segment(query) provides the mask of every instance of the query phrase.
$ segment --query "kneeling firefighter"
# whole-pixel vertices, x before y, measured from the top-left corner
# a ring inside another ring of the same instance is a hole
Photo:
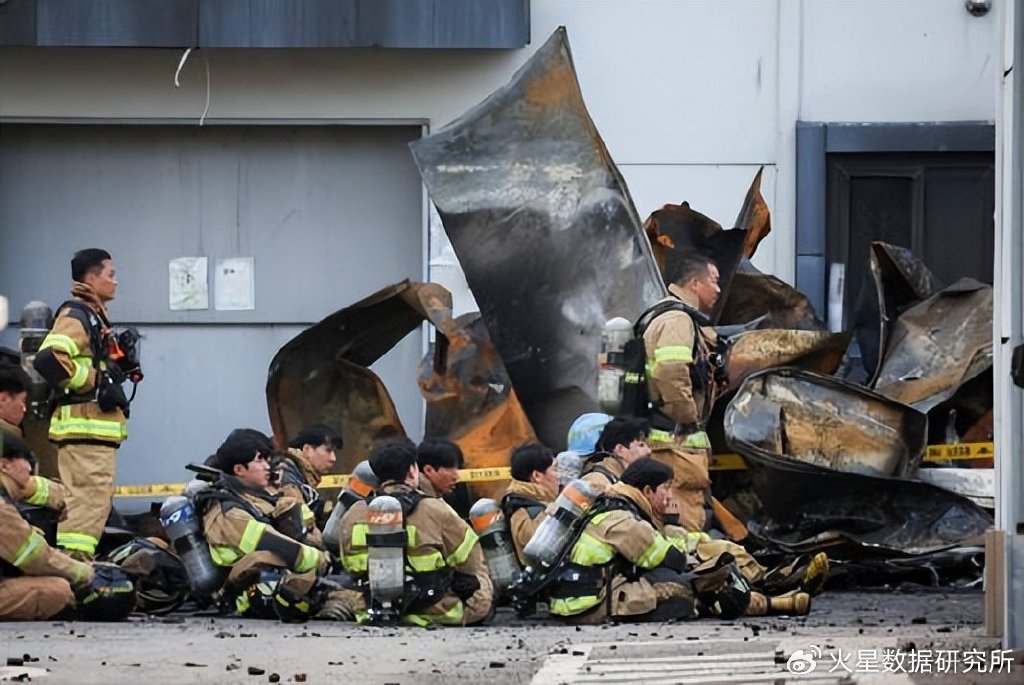
[[[222,603],[234,602],[234,609],[244,615],[264,616],[252,602],[253,597],[263,597],[258,586],[270,587],[275,604],[287,609],[284,620],[300,620],[301,615],[308,617],[321,610],[320,601],[329,599],[330,592],[318,592],[330,565],[330,559],[326,552],[308,544],[301,503],[289,497],[279,497],[268,492],[270,469],[268,458],[273,450],[273,443],[259,431],[245,429],[233,431],[218,449],[212,463],[224,472],[216,483],[195,493],[196,512],[202,517],[204,533],[213,563],[228,570],[226,579],[219,593]],[[272,582],[263,576],[265,571],[285,571]]]
[[[397,620],[421,626],[436,625],[457,626],[479,624],[491,614],[494,592],[477,535],[443,500],[426,497],[416,489],[419,478],[416,446],[409,440],[401,438],[382,441],[374,446],[369,457],[370,466],[382,483],[379,492],[369,503],[360,500],[347,510],[341,521],[341,559],[346,571],[361,580],[366,591],[359,605],[353,606],[360,620],[380,621]]]
[[[78,618],[95,621],[114,621],[124,619],[135,607],[135,590],[130,580],[118,568],[104,564],[90,564],[73,559],[54,547],[56,531],[54,515],[46,534],[36,528],[38,509],[24,504],[32,502],[52,503],[48,487],[57,485],[32,474],[33,456],[24,441],[10,434],[4,434],[0,446],[0,621],[43,620],[58,618]]]

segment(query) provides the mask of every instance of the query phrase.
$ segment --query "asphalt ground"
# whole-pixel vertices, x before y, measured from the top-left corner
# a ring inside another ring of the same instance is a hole
[[[797,618],[767,617],[729,622],[708,620],[653,624],[621,624],[581,627],[559,625],[542,618],[519,619],[503,608],[488,627],[427,630],[413,627],[381,628],[320,621],[298,624],[177,613],[164,617],[135,616],[123,623],[50,622],[3,624],[0,628],[0,681],[26,673],[34,683],[72,684],[207,683],[467,683],[592,682],[566,673],[592,654],[632,651],[635,656],[689,654],[718,659],[729,653],[772,652],[785,658],[795,650],[817,645],[825,651],[820,671],[831,652],[864,653],[893,647],[903,650],[957,650],[959,654],[999,651],[999,641],[983,636],[983,593],[974,591],[827,592],[815,599],[810,616]],[[957,674],[937,672],[922,676],[856,672],[834,682],[1024,683],[1024,672],[964,674],[964,663]],[[685,682],[681,680],[646,681],[635,672],[624,681],[609,679],[601,682]],[[802,677],[783,673],[771,682],[800,682]],[[627,670],[635,660],[631,656],[623,661]],[[738,675],[732,682],[755,682]]]

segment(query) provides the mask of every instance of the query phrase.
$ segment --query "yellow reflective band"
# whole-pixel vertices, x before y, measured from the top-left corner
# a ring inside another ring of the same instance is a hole
[[[35,485],[35,493],[24,501],[30,505],[44,505],[48,502],[50,493],[50,487],[48,479],[40,476],[32,476],[31,479]]]
[[[80,585],[87,578],[92,567],[88,564],[83,562],[78,562],[75,567],[71,584],[74,586]]]
[[[549,600],[549,609],[550,613],[560,616],[573,616],[583,613],[597,605],[601,599],[597,596],[587,596],[583,597],[555,598]]]
[[[417,573],[427,573],[439,570],[445,568],[445,562],[440,552],[435,551],[431,551],[427,553],[417,555],[407,554],[407,561],[412,570]]]
[[[624,374],[624,382],[627,383],[637,384],[643,379],[643,375],[636,372],[628,372]]]
[[[464,604],[459,600],[453,607],[442,614],[407,614],[402,616],[402,621],[407,621],[421,627],[426,627],[431,624],[437,624],[451,626],[456,626],[464,624]]]
[[[76,391],[83,387],[86,383],[88,379],[89,371],[91,364],[82,362],[76,359],[74,361],[75,371],[71,378],[66,381],[66,388],[71,391]]]
[[[258,521],[253,519],[248,522],[238,546],[244,555],[253,552],[256,548],[260,539],[267,529],[267,524]]]
[[[318,567],[321,556],[319,550],[313,547],[301,544],[301,554],[295,570],[300,573],[316,569]]]
[[[703,431],[696,431],[686,436],[682,441],[683,447],[698,448],[710,448],[711,446],[708,435]]]
[[[366,572],[368,568],[368,553],[363,552],[357,553],[346,554],[342,550],[341,560],[342,564],[346,571],[352,574],[358,574]]]
[[[303,523],[308,524],[314,522],[315,516],[311,509],[305,503],[301,503],[301,510]]]
[[[368,525],[365,523],[357,523],[353,525],[351,533],[351,542],[352,546],[363,547],[367,546],[367,541]]]
[[[243,556],[237,552],[234,548],[225,546],[218,546],[210,545],[211,560],[218,566],[232,566]]]
[[[247,595],[244,592],[238,596],[235,601],[235,606],[236,612],[243,615],[250,606],[250,603]]]
[[[652,429],[648,436],[648,442],[659,443],[670,443],[674,442],[674,438],[671,432],[656,429]]]
[[[38,532],[33,529],[27,540],[19,547],[12,562],[14,566],[20,568],[34,560],[42,551],[46,544],[45,540]]]
[[[692,348],[688,346],[666,346],[655,349],[653,366],[656,367],[660,364],[674,362],[693,362],[693,355]]]
[[[99,419],[88,419],[77,417],[62,417],[52,419],[49,430],[51,435],[61,437],[78,434],[122,440],[127,437],[127,426],[124,422]]]
[[[463,540],[457,548],[445,559],[445,563],[450,567],[456,567],[461,566],[466,563],[474,547],[479,538],[473,530],[467,529]]]
[[[57,543],[59,547],[70,550],[86,552],[90,554],[94,554],[99,539],[84,533],[58,532],[57,537]]]
[[[642,568],[648,569],[652,569],[659,565],[664,559],[671,546],[661,535],[656,534],[655,540],[651,544],[641,555],[636,561],[636,565]]]
[[[613,547],[584,532],[574,546],[571,555],[572,562],[583,566],[600,566],[610,562],[614,556],[615,552]]]
[[[71,337],[62,334],[50,332],[41,344],[39,350],[50,348],[54,348],[66,352],[69,356],[74,357],[80,356],[80,350],[77,345]]]

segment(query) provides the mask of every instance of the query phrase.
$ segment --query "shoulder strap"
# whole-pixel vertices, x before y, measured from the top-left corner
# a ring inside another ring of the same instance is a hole
[[[513,493],[509,493],[502,498],[499,505],[506,519],[509,520],[514,512],[520,509],[526,509],[528,515],[532,519],[544,511],[546,506],[535,500]]]
[[[654,319],[663,314],[670,311],[681,311],[687,313],[694,321],[696,327],[711,325],[711,321],[706,315],[682,301],[674,297],[670,299],[660,301],[644,310],[638,318],[634,326],[634,337],[641,337]]]
[[[63,311],[67,310],[69,315],[81,323],[88,333],[92,350],[93,366],[97,368],[100,362],[106,360],[107,350],[103,342],[103,330],[109,328],[109,324],[104,317],[82,302],[75,300],[67,300],[58,307],[55,318]]]

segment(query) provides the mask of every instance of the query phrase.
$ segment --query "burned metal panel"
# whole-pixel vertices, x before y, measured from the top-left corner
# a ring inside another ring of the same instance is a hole
[[[388,435],[403,435],[404,431],[390,396],[380,379],[367,368],[427,319],[429,310],[436,307],[435,300],[451,296],[442,287],[431,284],[412,284],[403,280],[327,317],[294,338],[279,350],[271,362],[267,382],[268,411],[276,442],[282,448],[303,426],[322,422],[340,430],[344,437],[344,446],[334,467],[335,472],[347,472],[365,457],[373,440]]]
[[[992,336],[993,290],[990,286],[966,277],[905,311],[893,327],[875,386],[877,392],[926,412],[953,395],[960,386],[990,368],[992,364]]]
[[[769,368],[786,366],[827,375],[834,373],[840,364],[850,339],[849,333],[834,334],[824,331],[817,331],[786,329],[765,329],[744,332],[730,338],[727,366],[730,388],[735,389],[749,376]]]
[[[522,443],[537,439],[512,386],[511,381],[478,313],[470,313],[451,320],[441,328],[430,353],[421,364],[418,383],[427,404],[425,435],[446,437],[457,443],[463,452],[467,469],[508,466],[511,451]],[[476,496],[492,496],[505,487],[503,481],[473,484]]]
[[[427,403],[426,435],[450,438],[461,446],[469,468],[507,466],[510,450],[535,436],[514,394],[509,378],[483,324],[476,314],[453,318],[450,292],[437,284],[400,282],[327,317],[283,346],[271,362],[267,386],[268,411],[276,440],[280,448],[303,427],[320,422],[340,429],[345,441],[333,472],[347,472],[366,457],[374,439],[405,433],[386,387],[368,367],[426,320],[438,331],[433,351],[420,366],[418,384]]]
[[[762,453],[776,458],[844,473],[904,477],[915,471],[925,451],[926,417],[918,411],[861,387],[831,377],[795,369],[782,368],[764,371],[747,377],[726,409],[724,427],[728,444],[744,457],[749,453]]]
[[[818,317],[807,297],[788,284],[774,276],[760,272],[744,259],[739,268],[733,276],[730,290],[725,300],[719,320],[719,325],[734,324],[750,321],[757,317],[766,316],[760,327],[814,331],[824,331],[827,327]]]
[[[754,490],[760,499],[767,518],[750,526],[759,535],[793,552],[828,550],[830,558],[894,557],[926,554],[966,544],[976,544],[993,522],[992,516],[970,500],[926,483],[840,472],[777,457],[747,445],[738,450],[747,464]]]
[[[866,384],[874,386],[879,374],[893,323],[907,308],[937,292],[943,286],[923,262],[908,249],[877,241],[872,243],[869,258],[870,278],[864,279],[855,307],[852,326],[860,351]],[[859,373],[852,381],[860,378]]]
[[[597,410],[597,354],[603,322],[615,315],[633,319],[648,305],[666,294],[625,184],[586,109],[575,74],[565,29],[560,27],[506,85],[440,132],[409,144],[417,164],[464,271],[484,321],[538,438],[555,449],[564,446],[569,423],[579,414]]]

